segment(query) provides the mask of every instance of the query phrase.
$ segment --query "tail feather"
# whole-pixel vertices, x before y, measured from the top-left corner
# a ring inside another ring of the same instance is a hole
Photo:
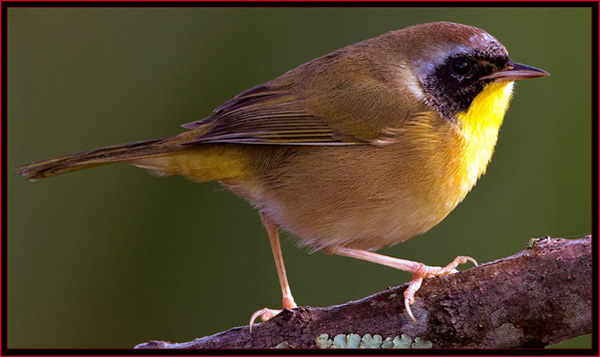
[[[120,162],[125,162],[136,159],[154,156],[158,156],[166,153],[163,139],[156,139],[154,140],[142,141],[107,147],[76,153],[22,165],[15,168],[17,175],[23,176],[30,181],[33,181],[78,170]]]

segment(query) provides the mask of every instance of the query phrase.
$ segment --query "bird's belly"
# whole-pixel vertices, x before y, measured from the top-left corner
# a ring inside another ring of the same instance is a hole
[[[399,243],[428,230],[441,221],[456,205],[456,200],[441,198],[435,203],[427,199],[405,193],[399,197],[381,197],[370,200],[368,207],[355,206],[356,202],[352,199],[347,200],[336,198],[337,203],[334,208],[324,204],[322,208],[305,204],[304,202],[290,203],[277,203],[268,206],[262,210],[276,221],[284,228],[299,238],[300,245],[307,245],[315,249],[320,249],[333,245],[338,245],[355,248],[373,250]],[[332,196],[320,195],[321,202],[330,200]]]
[[[463,199],[467,192],[463,190],[447,160],[440,158],[444,164],[441,168],[436,160],[428,162],[421,160],[391,160],[390,155],[397,155],[393,151],[366,147],[323,148],[317,153],[313,147],[303,155],[302,149],[282,166],[270,167],[260,184],[242,192],[259,210],[297,237],[300,245],[307,245],[316,250],[335,245],[364,249],[375,249],[399,243],[428,230],[438,223]]]

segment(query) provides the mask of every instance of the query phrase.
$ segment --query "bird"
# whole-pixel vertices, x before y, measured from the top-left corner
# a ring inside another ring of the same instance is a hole
[[[404,308],[409,317],[416,322],[410,307],[424,279],[455,273],[457,265],[476,260],[466,256],[459,256],[446,266],[429,266],[419,262],[382,255],[374,251],[397,244],[427,231],[445,218],[465,197],[485,171],[492,156],[502,122],[509,105],[515,80],[548,76],[546,71],[512,61],[505,47],[495,38],[480,28],[451,22],[433,22],[410,26],[347,46],[301,65],[274,79],[244,91],[218,107],[205,118],[181,126],[187,130],[175,136],[99,148],[21,165],[16,168],[18,174],[32,181],[88,168],[115,163],[127,163],[161,175],[183,175],[197,182],[216,181],[252,204],[258,211],[271,245],[282,294],[282,309],[263,308],[251,315],[250,330],[256,319],[269,320],[285,309],[297,308],[287,277],[279,240],[279,230],[285,230],[295,236],[299,245],[316,251],[374,262],[409,272],[414,276],[404,294]]]

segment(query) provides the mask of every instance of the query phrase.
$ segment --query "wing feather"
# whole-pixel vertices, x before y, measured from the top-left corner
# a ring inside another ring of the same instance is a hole
[[[211,116],[202,120],[181,125],[185,128],[192,129],[204,126],[209,123],[214,125],[200,137],[184,144],[211,143],[272,144],[289,145],[344,145],[365,143],[358,140],[354,141],[338,138],[331,127],[321,119],[309,113],[304,107],[293,95],[282,90],[274,90],[265,85],[261,85],[244,92],[217,108]]]
[[[212,116],[182,126],[193,131],[186,133],[184,145],[203,143],[277,144],[286,145],[377,145],[393,143],[397,138],[393,133],[401,136],[403,126],[418,114],[432,110],[420,96],[418,80],[397,57],[383,57],[375,54],[380,53],[366,48],[367,43],[344,48],[300,66],[271,81],[247,90],[215,109]]]

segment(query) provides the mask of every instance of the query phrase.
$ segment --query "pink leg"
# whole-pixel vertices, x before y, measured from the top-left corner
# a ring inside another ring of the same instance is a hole
[[[279,238],[279,226],[271,221],[267,216],[261,215],[262,221],[267,231],[269,238],[275,262],[278,276],[282,292],[283,302],[283,309],[292,309],[297,307],[291,292],[286,273]],[[251,333],[256,318],[260,317],[264,322],[269,320],[282,311],[283,310],[264,308],[252,314],[250,321],[249,328]]]
[[[466,256],[457,256],[451,263],[444,267],[430,266],[418,262],[391,257],[364,250],[344,247],[340,246],[327,247],[326,252],[333,254],[355,258],[372,262],[384,265],[409,272],[413,275],[413,279],[404,293],[404,302],[406,310],[410,318],[415,322],[416,321],[409,306],[413,304],[415,294],[419,289],[422,283],[423,279],[432,277],[445,275],[457,272],[456,267],[469,261],[477,265],[476,259]]]

